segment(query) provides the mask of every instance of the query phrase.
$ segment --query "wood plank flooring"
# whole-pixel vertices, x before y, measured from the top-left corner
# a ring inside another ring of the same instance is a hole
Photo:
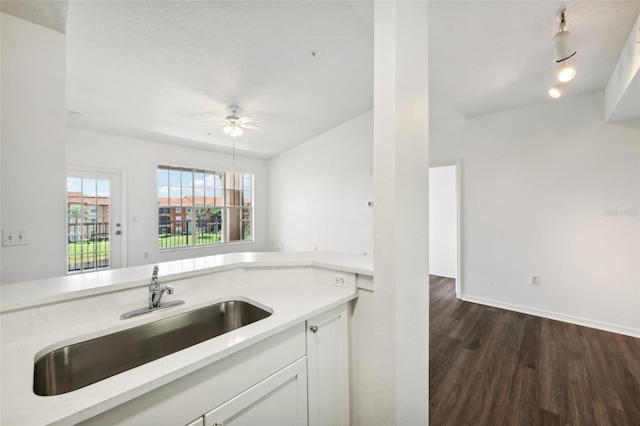
[[[430,276],[430,426],[489,425],[563,425],[586,426],[591,425],[640,426],[640,339],[461,301],[454,297],[454,279]]]

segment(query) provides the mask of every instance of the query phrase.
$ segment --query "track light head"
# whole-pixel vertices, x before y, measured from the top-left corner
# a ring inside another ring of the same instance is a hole
[[[555,61],[558,63],[569,59],[577,53],[574,43],[572,34],[566,30],[565,10],[560,12],[559,21],[559,32],[552,38],[552,42]]]
[[[555,99],[561,97],[562,93],[561,89],[560,89],[559,85],[555,85],[548,91],[549,95],[550,96]]]
[[[557,72],[557,80],[563,83],[566,83],[570,81],[575,77],[577,72],[575,67],[567,64],[563,63],[559,68]]]

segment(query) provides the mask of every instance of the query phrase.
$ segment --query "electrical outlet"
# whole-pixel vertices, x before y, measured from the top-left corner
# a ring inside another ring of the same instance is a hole
[[[541,276],[532,274],[530,277],[530,284],[533,285],[539,285],[540,283],[540,277]]]
[[[333,276],[333,280],[332,284],[335,286],[346,288],[348,285],[346,276],[342,274],[334,274]]]

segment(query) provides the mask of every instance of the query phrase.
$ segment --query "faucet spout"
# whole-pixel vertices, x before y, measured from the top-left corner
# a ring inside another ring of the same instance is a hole
[[[158,278],[159,266],[155,265],[153,270],[152,277],[151,281],[149,285],[149,309],[155,309],[160,307],[161,300],[163,295],[165,291],[169,294],[173,294],[174,289],[171,285],[164,286],[160,286]]]
[[[148,307],[138,309],[126,313],[121,316],[121,319],[125,319],[174,306],[180,305],[186,303],[182,300],[174,300],[161,304],[161,300],[165,292],[170,295],[174,293],[174,287],[170,285],[161,286],[158,278],[159,266],[155,265],[153,269],[152,276],[149,285]]]
[[[157,265],[155,265],[153,269],[152,276],[152,281],[157,281],[159,269],[159,266]]]

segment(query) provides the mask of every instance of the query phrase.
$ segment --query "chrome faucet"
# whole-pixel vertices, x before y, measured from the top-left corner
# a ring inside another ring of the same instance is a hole
[[[165,292],[170,295],[174,293],[174,287],[170,285],[161,286],[158,279],[159,265],[154,265],[151,281],[149,284],[149,302],[147,307],[134,310],[121,315],[120,319],[127,319],[152,312],[154,312],[165,309],[170,307],[185,304],[184,300],[174,300],[161,304],[161,299]]]
[[[155,265],[153,270],[152,277],[151,281],[149,285],[149,309],[155,309],[159,307],[161,302],[162,297],[165,292],[170,295],[174,293],[174,289],[172,285],[160,286],[158,278],[158,273],[159,269],[158,265]]]

